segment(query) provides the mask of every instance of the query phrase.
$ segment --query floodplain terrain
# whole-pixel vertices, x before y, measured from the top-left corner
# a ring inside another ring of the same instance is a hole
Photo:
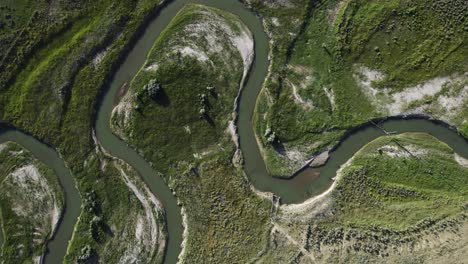
[[[44,164],[39,161],[27,150],[13,142],[0,143],[0,191],[0,215],[3,233],[5,238],[1,249],[2,259],[5,263],[31,263],[40,261],[45,254],[47,242],[54,234],[59,223],[64,207],[63,191],[60,186],[56,174]]]
[[[269,173],[275,176],[289,177],[314,155],[332,148],[348,130],[371,119],[400,115],[417,114],[441,120],[455,127],[466,137],[468,100],[467,71],[466,19],[462,18],[468,7],[461,1],[375,1],[331,1],[316,1],[303,25],[303,31],[288,51],[288,61],[277,69],[273,67],[258,100],[255,115],[255,129]],[[273,66],[275,57],[273,53]]]
[[[280,259],[297,257],[307,263],[321,262],[326,263],[338,263],[366,261],[388,263],[397,261],[422,263],[445,260],[453,256],[450,263],[462,263],[466,253],[467,183],[468,168],[467,159],[462,158],[444,143],[425,133],[405,133],[393,136],[383,136],[369,143],[360,150],[338,171],[335,182],[325,194],[310,199],[301,204],[281,205],[275,218],[272,239],[278,246],[269,255],[272,262]],[[306,253],[302,255],[291,255],[290,248],[296,246],[303,247]],[[290,241],[299,241],[301,245],[295,245]]]
[[[462,263],[468,255],[467,226],[468,191],[468,153],[467,4],[460,0],[429,1],[299,0],[220,0],[51,1],[7,0],[0,4],[0,143],[0,263],[450,263]],[[403,123],[402,130],[390,131],[385,120],[396,118]],[[39,157],[23,138],[49,149]],[[58,158],[66,174],[49,165]],[[322,193],[308,192],[306,187],[316,185]],[[352,157],[344,164],[336,162],[345,156]],[[370,135],[363,146],[359,135]]]

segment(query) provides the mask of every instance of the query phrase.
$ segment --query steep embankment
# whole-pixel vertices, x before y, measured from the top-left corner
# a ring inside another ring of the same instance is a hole
[[[100,201],[99,193],[106,190],[98,189],[94,191],[85,193],[83,201],[83,207],[92,218],[80,217],[75,232],[81,232],[80,236],[75,235],[71,242],[71,248],[79,243],[81,239],[89,237],[91,241],[96,241],[97,244],[85,244],[79,256],[72,256],[80,261],[90,261],[98,258],[102,261],[112,263],[133,263],[139,261],[158,263],[162,263],[167,239],[167,235],[164,210],[158,200],[141,179],[135,169],[123,161],[111,156],[96,141],[95,155],[85,161],[85,167],[91,167],[98,166],[104,177],[113,183],[108,182],[106,187],[110,196],[112,192],[112,199],[107,201]],[[115,208],[112,214],[104,214],[101,210],[110,206]],[[105,179],[97,179],[98,184]]]

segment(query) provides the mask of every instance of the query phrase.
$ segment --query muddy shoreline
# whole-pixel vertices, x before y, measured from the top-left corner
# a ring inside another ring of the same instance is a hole
[[[316,157],[323,154],[324,152],[328,152],[327,161],[318,164],[313,167],[318,167],[326,165],[328,160],[333,154],[336,149],[345,141],[352,135],[366,128],[375,126],[373,123],[380,124],[383,122],[394,120],[426,120],[456,132],[459,136],[463,138],[468,142],[468,138],[464,137],[455,126],[448,123],[442,120],[436,119],[430,115],[420,114],[400,114],[402,115],[391,116],[387,116],[379,118],[375,118],[356,126],[347,130],[337,143],[331,146],[327,147],[327,149],[319,151],[313,154],[311,158],[300,168],[294,172],[290,175],[284,175],[279,176],[273,175],[270,177],[281,179],[290,179],[294,178],[304,171],[310,167],[311,163],[313,163]],[[382,133],[383,136],[386,135]]]

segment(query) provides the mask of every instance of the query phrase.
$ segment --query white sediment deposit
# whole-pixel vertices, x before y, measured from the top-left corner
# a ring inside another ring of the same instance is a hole
[[[202,51],[195,48],[189,47],[184,47],[179,50],[179,51],[182,55],[187,56],[193,56],[199,60],[200,61],[204,62],[209,60],[209,59],[206,53]]]
[[[106,48],[106,49],[96,54],[92,60],[92,65],[96,68],[98,67],[103,60],[104,58],[107,54],[109,50],[109,48]]]
[[[466,85],[467,75],[445,76],[438,77],[427,80],[415,86],[405,88],[401,91],[393,92],[391,87],[387,88],[375,88],[372,82],[377,82],[383,79],[386,75],[376,70],[370,69],[362,65],[356,65],[357,74],[354,75],[356,80],[360,85],[364,92],[379,111],[387,115],[416,114],[425,114],[430,115],[456,125],[461,121],[457,117],[464,107],[468,107],[468,85]],[[450,91],[444,92],[443,89],[449,85],[462,85],[461,90],[455,93]],[[421,103],[417,102],[427,99],[427,102]]]
[[[0,152],[2,152],[7,146],[7,144],[5,143],[1,144],[0,145]]]
[[[36,166],[33,163],[17,169],[8,176],[1,185],[8,186],[8,190],[14,191],[6,194],[10,199],[14,200],[23,201],[14,203],[13,211],[19,216],[28,217],[32,217],[42,225],[48,225],[48,227],[42,226],[38,230],[52,231],[56,228],[61,210],[55,200],[55,195],[50,184],[45,177],[41,174]],[[20,195],[20,197],[16,197],[16,195]]]
[[[128,216],[124,229],[125,230],[121,239],[126,240],[120,242],[120,246],[124,246],[124,250],[120,258],[119,263],[132,263],[144,260],[149,261],[155,256],[162,256],[166,242],[166,234],[161,231],[161,225],[164,220],[158,219],[163,216],[164,212],[160,203],[154,195],[141,180],[137,177],[135,172],[130,173],[131,167],[122,161],[116,160],[113,164],[119,171],[123,181],[127,185],[129,189],[135,196],[141,206],[141,209],[134,208],[132,213]]]
[[[343,175],[342,170],[350,165],[353,159],[354,158],[350,158],[346,163],[341,166],[336,175],[335,180],[332,184],[326,191],[319,195],[310,198],[301,203],[293,204],[281,205],[280,209],[282,213],[281,216],[282,219],[301,219],[305,221],[314,217],[324,212],[329,209],[332,204],[332,200],[331,193],[335,190],[337,183]]]
[[[55,233],[63,207],[63,197],[59,188],[58,183],[49,177],[57,177],[50,172],[30,154],[23,149],[19,149],[18,145],[14,143],[4,143],[0,145],[0,151],[14,159],[18,156],[14,163],[13,167],[9,168],[10,173],[6,175],[0,183],[0,196],[3,204],[11,208],[12,214],[8,215],[6,221],[11,222],[26,223],[33,228],[24,228],[20,225],[9,225],[8,230],[10,236],[14,235],[19,241],[28,241],[28,245],[22,244],[16,245],[19,247],[38,249]],[[43,251],[31,252],[20,250],[16,253],[20,256],[27,253],[27,258],[31,257],[31,261],[39,261],[42,257]]]
[[[310,167],[317,167],[321,166],[325,164],[329,158],[329,151],[324,151],[313,158],[312,162],[310,163]]]
[[[463,157],[455,153],[454,156],[454,157],[458,164],[459,164],[465,168],[468,168],[468,159],[466,159]]]
[[[144,69],[147,71],[157,71],[159,67],[168,61],[177,60],[178,56],[188,57],[192,57],[204,65],[213,69],[219,67],[224,67],[233,72],[242,67],[243,73],[239,88],[241,90],[253,60],[254,54],[254,43],[252,34],[246,26],[239,21],[230,17],[226,18],[210,8],[202,7],[194,12],[201,18],[188,22],[180,31],[180,36],[176,35],[167,39],[167,44],[159,50],[159,54],[165,54],[154,61],[149,59],[145,64]],[[134,100],[135,87],[131,87],[132,90],[127,93],[113,110],[112,114],[113,118],[112,125],[116,133],[125,138],[123,131],[128,126],[134,109]],[[228,131],[232,132],[236,130],[231,124]],[[215,66],[214,59],[217,63]],[[218,64],[221,60],[222,64]]]
[[[294,100],[296,103],[306,108],[313,108],[314,106],[312,102],[313,101],[303,99],[299,94],[298,89],[296,85],[290,81],[288,81],[289,85],[291,86]]]

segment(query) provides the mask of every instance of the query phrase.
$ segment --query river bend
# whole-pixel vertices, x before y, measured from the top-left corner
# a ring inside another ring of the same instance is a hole
[[[165,207],[167,226],[169,235],[165,259],[165,263],[176,263],[180,250],[183,229],[180,209],[174,196],[164,181],[136,151],[112,133],[110,122],[111,113],[118,90],[125,82],[130,82],[144,62],[155,40],[181,8],[188,3],[199,3],[225,10],[239,16],[252,32],[255,43],[255,58],[246,84],[240,98],[238,125],[240,145],[245,160],[244,169],[254,187],[262,191],[269,191],[281,197],[283,203],[297,203],[322,192],[330,186],[337,169],[365,144],[382,135],[378,129],[370,125],[349,134],[332,153],[326,165],[317,169],[307,169],[290,179],[280,179],[271,177],[267,172],[256,141],[252,125],[252,118],[257,98],[267,74],[269,42],[262,25],[261,19],[236,0],[192,0],[177,0],[167,3],[150,23],[118,69],[98,105],[95,126],[96,136],[101,145],[112,155],[125,161],[135,168],[148,186]],[[80,210],[80,197],[68,169],[54,150],[30,136],[13,129],[5,129],[0,134],[0,142],[14,141],[31,151],[36,157],[54,170],[59,177],[60,182],[65,190],[66,210],[55,237],[48,245],[50,252],[46,258],[46,263],[59,263],[64,255]],[[445,142],[463,157],[468,157],[468,142],[452,130],[430,121],[421,119],[403,120],[388,120],[382,124],[386,129],[399,132],[427,132]],[[320,177],[312,176],[320,172]]]

